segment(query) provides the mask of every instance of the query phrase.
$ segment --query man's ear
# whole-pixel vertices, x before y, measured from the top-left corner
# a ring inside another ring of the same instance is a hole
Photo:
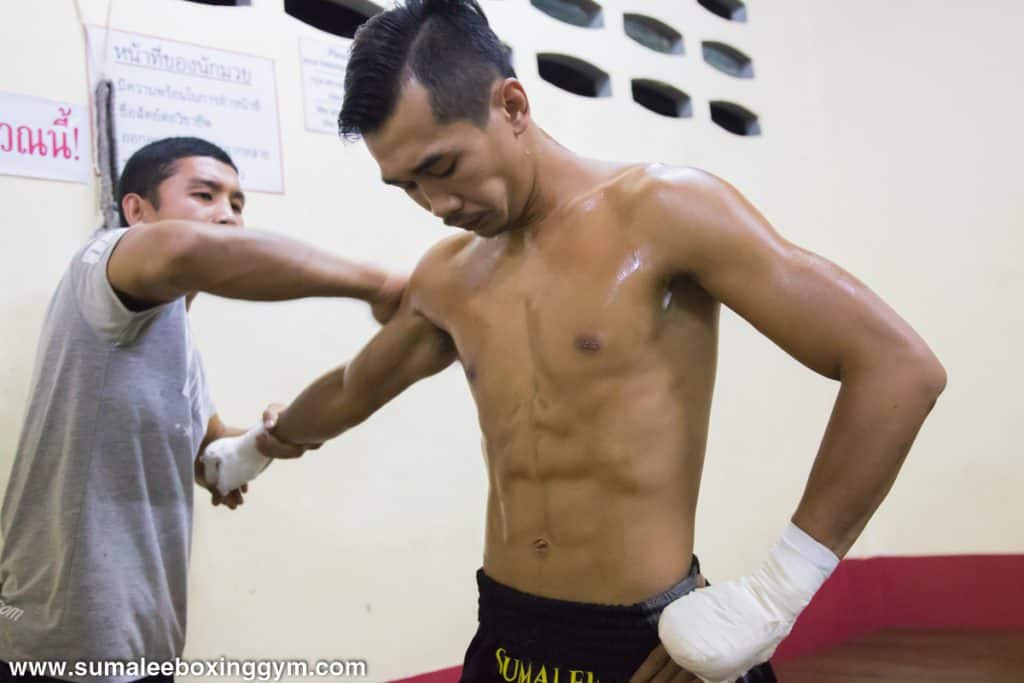
[[[513,131],[517,136],[525,131],[530,113],[530,102],[520,81],[515,78],[506,78],[497,85],[494,92],[494,104],[500,109],[506,120],[512,127]]]
[[[128,193],[122,199],[121,206],[128,226],[132,226],[139,223],[143,222],[148,209],[152,210],[153,208],[150,202],[140,195],[136,193]]]

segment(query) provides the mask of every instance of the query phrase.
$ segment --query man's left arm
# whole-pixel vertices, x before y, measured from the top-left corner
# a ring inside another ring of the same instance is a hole
[[[720,179],[698,170],[666,170],[653,180],[641,212],[645,225],[656,226],[656,247],[673,271],[692,278],[709,294],[739,314],[801,363],[821,374],[841,382],[841,388],[801,500],[787,530],[772,556],[783,564],[768,568],[768,575],[782,574],[791,585],[769,587],[784,592],[795,585],[814,592],[832,568],[847,553],[889,490],[923,422],[946,384],[945,370],[919,335],[869,288],[838,266],[783,239],[740,193]],[[801,610],[806,601],[791,594],[781,599],[788,604],[773,617],[785,622],[780,613]]]
[[[792,521],[840,557],[846,554],[887,493],[924,420],[946,384],[945,370],[921,337],[874,292],[840,267],[783,239],[740,193],[720,179],[699,171],[685,170],[661,181],[654,207],[665,214],[659,238],[675,266],[807,367],[842,384],[802,499]]]

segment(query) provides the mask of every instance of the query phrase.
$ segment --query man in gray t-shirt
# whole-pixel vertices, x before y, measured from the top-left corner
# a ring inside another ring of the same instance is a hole
[[[200,355],[191,338],[187,310],[197,291],[250,300],[279,300],[313,296],[351,296],[370,302],[377,320],[387,320],[400,300],[403,279],[344,260],[288,239],[241,228],[244,202],[235,165],[223,150],[196,138],[172,138],[151,143],[132,156],[123,172],[118,194],[123,223],[133,227],[97,232],[73,257],[51,301],[42,330],[26,414],[0,518],[4,540],[0,560],[0,681],[19,672],[20,662],[52,662],[52,667],[30,673],[59,680],[125,681],[98,667],[100,661],[172,660],[182,652],[185,639],[187,572],[192,528],[193,478],[211,490],[214,504],[240,505],[244,488],[222,496],[204,482],[195,463],[203,447],[215,438],[241,433],[222,424],[212,404]],[[265,436],[259,444],[266,455],[298,455],[298,449]]]

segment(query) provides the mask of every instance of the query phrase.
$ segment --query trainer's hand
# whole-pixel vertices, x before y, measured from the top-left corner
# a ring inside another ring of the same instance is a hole
[[[270,459],[292,459],[300,457],[307,450],[312,450],[320,446],[306,446],[293,444],[282,441],[272,431],[276,425],[279,415],[286,407],[282,404],[274,403],[267,406],[262,415],[262,423],[264,428],[256,438],[256,445],[260,453]]]
[[[286,442],[278,438],[273,432],[280,414],[286,407],[282,404],[272,403],[264,411],[262,417],[263,431],[257,438],[257,447],[263,456],[273,459],[292,459],[300,457],[307,450],[316,450],[323,444],[307,444],[299,445]]]
[[[408,281],[407,276],[391,273],[386,278],[383,284],[373,298],[369,301],[374,318],[381,324],[387,323],[398,309]]]
[[[631,677],[628,683],[700,683],[698,678],[675,663],[671,658],[663,645],[658,645],[650,654]]]
[[[708,683],[732,681],[771,657],[779,643],[787,636],[798,616],[840,561],[829,549],[791,523],[785,531],[762,566],[749,576],[693,591],[670,604],[662,613],[659,622],[659,636],[667,651],[675,662]]]

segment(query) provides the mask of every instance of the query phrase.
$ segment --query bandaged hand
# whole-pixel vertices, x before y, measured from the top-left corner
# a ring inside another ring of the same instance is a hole
[[[243,435],[218,439],[210,443],[200,457],[205,481],[223,496],[255,478],[273,461],[261,453],[257,444],[264,430],[263,425],[257,425]]]
[[[694,591],[673,602],[662,612],[659,622],[659,636],[669,654],[675,662],[707,683],[732,682],[755,666],[769,659],[778,645],[788,634],[799,615],[838,564],[839,558],[830,550],[791,522],[764,563],[752,575]]]

